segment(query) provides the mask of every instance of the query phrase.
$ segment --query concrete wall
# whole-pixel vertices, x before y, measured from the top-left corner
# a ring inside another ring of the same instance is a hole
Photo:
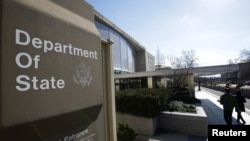
[[[145,54],[146,56],[145,51],[139,51],[137,52],[136,53],[135,68],[136,72],[145,71],[146,69],[146,59]]]
[[[197,107],[197,113],[195,114],[189,113],[171,112],[166,111],[161,114],[158,118],[159,124],[158,122],[159,128],[160,129],[170,131],[171,131],[188,134],[195,135],[207,136],[207,117],[202,107]]]
[[[155,70],[155,66],[154,68],[155,64],[154,66],[155,62],[155,59],[153,55],[147,52],[146,52],[145,56],[146,54],[146,71],[154,71]]]
[[[198,106],[196,109],[197,113],[192,113],[172,112],[164,111],[158,116],[154,118],[147,118],[135,116],[128,114],[124,114],[118,113],[116,114],[118,122],[125,123],[131,128],[139,135],[152,136],[155,134],[158,129],[175,132],[188,134],[192,135],[207,136],[207,124],[208,126],[207,116],[204,111],[202,107]]]
[[[124,123],[128,124],[129,127],[133,129],[136,133],[140,135],[151,136],[155,134],[157,129],[158,129],[158,121],[157,117],[153,118],[147,118],[136,116],[131,115],[127,114],[117,113],[116,116],[118,122]]]

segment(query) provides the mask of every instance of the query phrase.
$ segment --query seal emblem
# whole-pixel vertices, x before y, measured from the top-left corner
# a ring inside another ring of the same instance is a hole
[[[88,85],[90,85],[91,82],[93,78],[91,75],[91,70],[90,66],[86,63],[84,62],[80,62],[82,63],[77,64],[75,70],[75,74],[73,76],[74,83],[80,86],[84,87]]]

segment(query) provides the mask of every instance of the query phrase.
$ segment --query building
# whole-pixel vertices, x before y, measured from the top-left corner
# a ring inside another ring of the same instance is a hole
[[[126,73],[130,73],[144,71],[154,71],[154,57],[153,55],[146,51],[145,47],[139,43],[118,27],[98,12],[94,10],[95,14],[95,24],[100,33],[101,39],[102,40],[108,40],[112,42],[113,52],[113,57],[114,73],[117,74]]]
[[[139,43],[131,37],[121,29],[98,12],[94,10],[95,20],[95,24],[100,34],[100,35],[102,42],[109,42],[112,44],[113,60],[114,74],[123,74],[141,72],[150,71],[154,71],[155,69],[154,65],[155,59],[153,55],[148,52],[147,51],[144,46]],[[116,89],[136,88],[147,87],[147,81],[146,77],[143,77],[139,78],[126,78],[116,79],[115,81],[115,85]]]

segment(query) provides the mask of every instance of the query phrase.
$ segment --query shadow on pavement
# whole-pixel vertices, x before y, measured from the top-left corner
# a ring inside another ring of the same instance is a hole
[[[205,112],[207,116],[208,122],[208,124],[219,125],[226,125],[226,123],[224,119],[223,113],[223,109],[221,109],[218,105],[214,104],[215,103],[208,99],[200,99],[202,105]],[[233,117],[232,124],[234,124],[238,125],[238,124],[237,120]]]

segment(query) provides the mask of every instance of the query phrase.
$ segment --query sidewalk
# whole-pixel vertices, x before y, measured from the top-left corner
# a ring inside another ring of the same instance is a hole
[[[217,101],[219,98],[219,97],[205,90],[198,91],[196,87],[195,95],[196,97],[197,98],[201,100],[201,104],[204,109],[205,113],[207,114],[208,124],[219,125],[225,125],[225,122],[223,116],[223,112],[222,105]],[[185,134],[172,132],[164,131],[159,131],[152,137],[146,137],[138,136],[136,140],[137,141],[207,141],[207,137],[202,136],[198,136]],[[247,125],[249,125],[250,123],[250,112],[247,108],[247,112],[242,112],[242,115],[245,120]],[[233,117],[234,117],[233,121],[233,125],[238,125],[238,124],[236,120],[237,115],[235,111],[234,110]]]
[[[203,107],[205,112],[206,112],[208,120],[208,124],[221,124],[225,125],[226,124],[223,117],[223,108],[221,104],[217,101],[219,98],[219,96],[215,95],[214,94],[207,91],[203,89],[200,91],[196,91],[196,98],[200,99],[202,103],[202,107]],[[250,110],[248,109],[246,109],[246,112],[242,112],[242,115],[246,122],[246,125],[249,125],[250,123]],[[233,114],[233,125],[238,125],[237,118],[237,114],[234,109]]]

